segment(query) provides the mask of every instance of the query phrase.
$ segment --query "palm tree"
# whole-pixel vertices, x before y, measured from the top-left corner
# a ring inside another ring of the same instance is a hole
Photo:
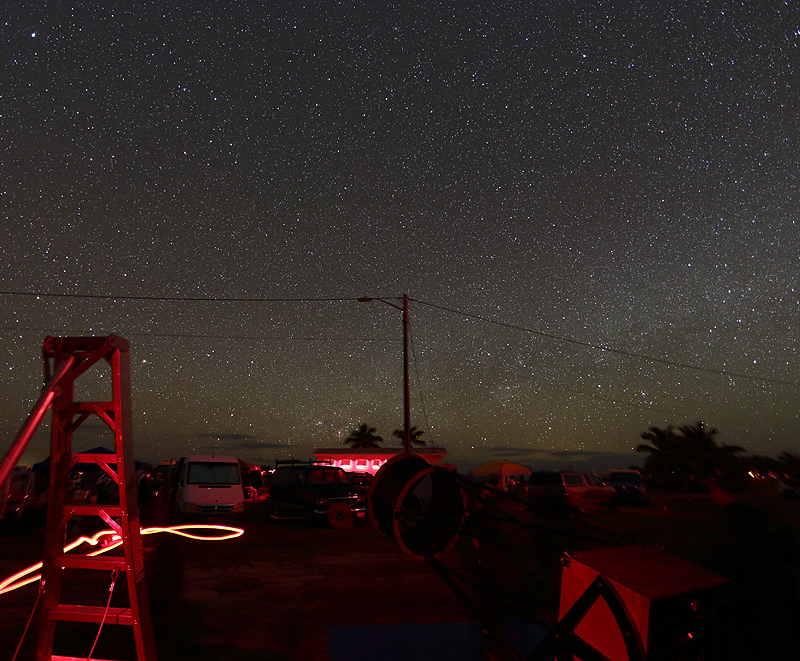
[[[642,433],[640,437],[652,445],[641,444],[636,447],[636,451],[645,453],[649,455],[645,460],[644,470],[655,479],[667,479],[674,473],[680,470],[680,453],[678,447],[678,438],[671,425],[664,429],[657,427],[650,427],[648,431]]]
[[[779,462],[781,469],[785,475],[795,477],[800,477],[800,454],[788,451],[784,451],[777,456],[777,461]]]
[[[416,426],[412,426],[410,430],[410,436],[412,444],[415,445],[426,446],[426,441],[419,438],[426,432],[423,430],[418,430]],[[404,441],[405,439],[405,433],[403,429],[395,429],[392,435]]]
[[[721,474],[730,473],[745,473],[745,458],[741,456],[746,450],[742,447],[737,445],[721,444],[716,450],[715,456],[717,465],[717,469]]]
[[[369,427],[366,423],[362,423],[359,428],[352,431],[349,436],[345,439],[344,443],[351,446],[353,449],[374,448],[380,448],[378,444],[383,442],[383,438],[376,434],[376,427]]]
[[[674,483],[674,486],[688,486],[699,481],[704,484],[707,480],[721,476],[729,476],[741,473],[741,459],[739,455],[744,452],[744,448],[736,445],[718,444],[715,439],[718,430],[707,426],[701,421],[694,424],[679,425],[677,433],[671,426],[664,430],[654,426],[641,435],[642,439],[649,441],[651,445],[640,444],[636,451],[650,453],[645,462],[645,470],[655,479]]]
[[[691,476],[698,479],[709,479],[714,473],[718,463],[719,447],[714,438],[719,431],[714,428],[708,428],[701,420],[692,425],[687,424],[679,426],[683,449]]]

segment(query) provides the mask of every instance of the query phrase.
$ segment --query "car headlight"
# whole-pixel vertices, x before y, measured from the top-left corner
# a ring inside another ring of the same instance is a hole
[[[320,506],[325,506],[328,504],[328,500],[324,498],[319,498],[315,500],[315,505]]]

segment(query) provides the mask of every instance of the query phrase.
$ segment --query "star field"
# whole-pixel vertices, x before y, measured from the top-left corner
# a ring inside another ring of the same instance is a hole
[[[119,334],[131,340],[135,446],[151,462],[213,447],[261,463],[339,443],[365,421],[387,439],[402,423],[401,314],[378,301],[359,304],[357,297],[410,298],[412,421],[462,466],[504,456],[527,464],[628,465],[644,429],[701,420],[719,429],[719,440],[768,456],[798,449],[800,209],[800,8],[789,2],[554,3],[286,2],[172,5],[161,3],[4,3],[0,10],[0,195],[2,431],[10,442],[42,387],[40,346],[45,335]],[[34,459],[48,453],[44,429],[29,451]]]

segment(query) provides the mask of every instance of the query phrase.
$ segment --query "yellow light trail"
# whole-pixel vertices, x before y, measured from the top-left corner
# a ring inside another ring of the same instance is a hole
[[[141,535],[147,535],[165,533],[173,534],[191,539],[202,541],[223,541],[233,539],[240,536],[244,533],[243,529],[230,526],[195,524],[186,524],[176,526],[162,527],[156,526],[141,529]],[[107,552],[121,545],[123,539],[113,530],[107,529],[98,532],[90,537],[82,536],[64,547],[64,553],[68,553],[83,544],[94,546],[101,545],[100,549],[84,554],[87,557],[93,557]],[[41,574],[33,574],[42,568],[43,563],[40,562],[10,576],[0,583],[0,595],[10,592],[41,579]],[[213,530],[222,531],[221,535],[202,535],[191,532],[193,530]]]

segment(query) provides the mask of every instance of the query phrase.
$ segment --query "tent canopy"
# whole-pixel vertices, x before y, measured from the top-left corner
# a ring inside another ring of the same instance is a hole
[[[50,465],[51,459],[49,456],[44,460],[31,466],[32,471],[47,475],[50,471]],[[79,452],[79,454],[111,454],[116,455],[115,451],[101,446]],[[81,463],[73,466],[79,470],[87,471],[103,470],[96,464],[85,464]],[[151,466],[145,462],[135,460],[135,470],[148,470]]]

